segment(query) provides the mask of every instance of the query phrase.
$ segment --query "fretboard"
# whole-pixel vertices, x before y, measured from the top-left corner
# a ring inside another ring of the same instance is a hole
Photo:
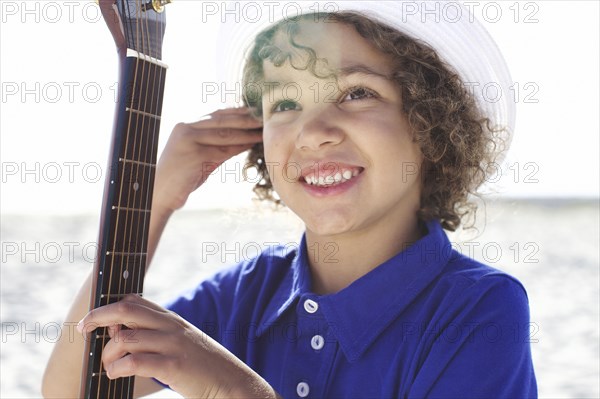
[[[157,149],[166,67],[159,62],[129,49],[121,63],[119,95],[109,162],[109,171],[105,185],[97,261],[94,268],[95,282],[92,299],[94,308],[116,302],[126,294],[142,294],[147,255],[147,247],[154,178],[156,169]],[[102,350],[110,338],[105,328],[99,328],[90,336],[89,345],[85,397],[101,399],[114,398],[131,398],[133,393],[133,378],[108,379],[102,366],[101,357]]]

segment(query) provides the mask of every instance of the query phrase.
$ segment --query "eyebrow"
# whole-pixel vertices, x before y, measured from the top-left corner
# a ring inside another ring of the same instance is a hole
[[[335,74],[339,76],[344,78],[354,74],[364,75],[384,79],[388,81],[393,81],[393,79],[389,76],[380,72],[376,71],[368,66],[363,64],[355,64],[340,68],[335,71]],[[275,86],[268,84],[266,93],[271,93],[275,88]],[[271,81],[268,83],[276,83],[285,85],[291,83],[288,81],[284,82],[280,81]]]
[[[369,75],[379,77],[387,80],[391,80],[390,76],[384,74],[374,70],[368,66],[361,64],[355,64],[349,66],[338,69],[338,74],[343,77],[354,74],[358,74]]]

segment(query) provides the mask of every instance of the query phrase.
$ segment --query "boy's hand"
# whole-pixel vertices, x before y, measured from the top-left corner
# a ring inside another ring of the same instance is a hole
[[[111,339],[105,346],[102,357],[103,367],[110,379],[131,376],[154,377],[187,398],[222,397],[277,397],[275,393],[262,378],[218,343],[174,313],[166,310],[147,300],[133,294],[127,296],[121,301],[92,310],[82,319],[77,328],[81,332],[88,333],[99,327],[108,327]],[[121,329],[120,325],[126,325],[129,329]]]
[[[194,123],[181,123],[175,126],[163,151],[157,166],[155,185],[153,199],[153,210],[170,213],[182,207],[191,193],[204,183],[210,174],[221,164],[228,159],[250,148],[255,144],[262,141],[262,121],[258,120],[252,116],[248,108],[230,108],[216,111]]]

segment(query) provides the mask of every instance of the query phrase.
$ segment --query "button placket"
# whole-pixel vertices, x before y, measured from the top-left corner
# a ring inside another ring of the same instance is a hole
[[[289,371],[286,386],[289,391],[288,395],[301,398],[317,397],[321,397],[325,382],[323,379],[321,360],[324,354],[324,346],[326,334],[326,327],[324,330],[324,315],[322,314],[319,302],[319,298],[309,294],[300,299],[296,308],[298,334],[295,343],[294,357],[299,360]]]

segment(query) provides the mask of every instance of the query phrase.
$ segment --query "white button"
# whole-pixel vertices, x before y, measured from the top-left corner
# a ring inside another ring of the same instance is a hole
[[[318,303],[313,300],[309,299],[307,299],[304,303],[304,309],[309,313],[315,313],[318,309]]]
[[[299,382],[297,386],[297,393],[299,397],[304,398],[308,396],[309,394],[310,389],[308,384],[305,382]]]
[[[323,348],[324,344],[324,338],[320,335],[316,335],[312,337],[311,342],[311,347],[315,350],[319,350]]]

